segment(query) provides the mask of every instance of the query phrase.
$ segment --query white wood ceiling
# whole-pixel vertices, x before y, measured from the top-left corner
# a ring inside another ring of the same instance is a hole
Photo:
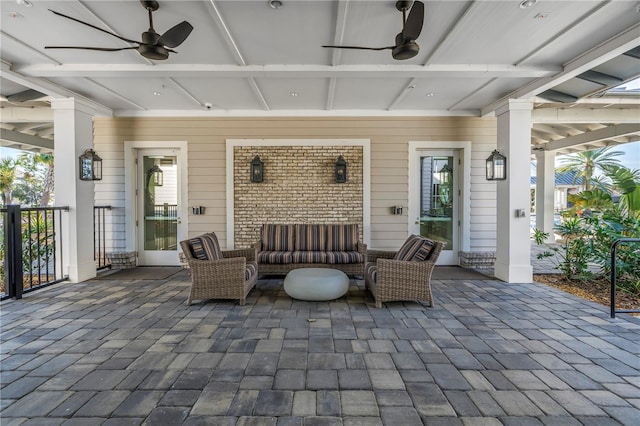
[[[140,33],[148,29],[147,13],[138,1],[48,1],[30,0],[32,8],[14,0],[0,0],[0,25],[1,89],[4,99],[27,88],[37,90],[51,98],[79,95],[94,102],[102,112],[123,116],[144,115],[476,115],[488,114],[510,93],[529,99],[552,88],[581,98],[602,90],[602,86],[574,77],[593,68],[626,81],[640,74],[640,60],[624,54],[640,45],[640,18],[635,1],[582,1],[542,0],[529,9],[520,9],[518,0],[490,1],[425,1],[425,19],[417,57],[404,61],[394,61],[389,52],[324,49],[322,44],[343,44],[373,46],[391,46],[402,25],[402,14],[396,10],[394,1],[375,1],[284,0],[282,9],[271,9],[266,1],[160,1],[160,7],[153,15],[155,28],[160,34],[184,19],[194,26],[193,32],[167,61],[150,61],[134,51],[100,52],[81,50],[45,50],[44,45],[81,45],[111,47],[127,47],[121,40],[51,13],[49,8],[132,39],[140,39]],[[537,146],[579,131],[579,126],[565,131],[557,122],[550,124],[558,132],[534,132],[532,142]],[[568,106],[541,102],[536,105],[561,109]],[[623,108],[638,108],[637,97]],[[15,125],[2,118],[4,130]],[[205,102],[214,105],[212,111],[204,111]],[[4,101],[3,107],[19,108]],[[613,120],[600,125],[617,124]]]

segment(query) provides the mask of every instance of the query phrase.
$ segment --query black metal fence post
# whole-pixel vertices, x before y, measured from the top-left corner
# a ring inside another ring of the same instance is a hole
[[[8,296],[18,299],[22,299],[23,289],[22,250],[21,215],[21,209],[20,205],[7,205],[7,219],[5,223],[6,230],[5,231],[7,245],[5,249],[6,261],[6,273],[8,280]]]
[[[610,267],[611,271],[610,284],[610,317],[615,318],[616,313],[640,313],[640,310],[616,310],[616,287],[617,281],[616,258],[617,249],[618,245],[626,243],[640,243],[640,238],[620,238],[612,244],[611,252]]]

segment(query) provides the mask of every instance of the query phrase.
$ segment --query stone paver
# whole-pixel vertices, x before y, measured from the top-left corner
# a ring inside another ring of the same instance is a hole
[[[632,425],[640,418],[640,376],[637,343],[640,339],[640,320],[622,315],[611,321],[606,308],[538,284],[507,284],[491,280],[433,280],[434,308],[412,302],[390,303],[377,310],[361,280],[352,280],[347,296],[332,302],[293,301],[281,290],[282,278],[261,279],[243,307],[232,301],[212,301],[185,306],[190,280],[185,270],[164,281],[123,282],[102,279],[76,284],[61,284],[30,294],[20,301],[3,301],[0,311],[0,424],[5,425],[248,425],[300,426],[355,425]]]

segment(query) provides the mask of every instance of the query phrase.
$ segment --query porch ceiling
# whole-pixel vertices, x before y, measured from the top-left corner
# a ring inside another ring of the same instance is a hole
[[[75,1],[3,2],[0,36],[1,145],[44,151],[52,150],[53,131],[50,104],[53,99],[74,96],[90,101],[101,113],[119,116],[220,116],[321,115],[325,116],[392,115],[488,115],[509,98],[535,100],[532,150],[547,149],[565,153],[640,140],[640,92],[612,93],[610,88],[640,77],[638,10],[634,2],[587,1],[575,2],[548,0],[523,10],[516,1],[425,1],[425,26],[417,41],[421,52],[411,60],[393,61],[389,51],[322,49],[322,44],[390,45],[403,22],[391,1],[286,1],[281,9],[271,9],[266,1],[162,1],[153,16],[158,33],[185,19],[194,25],[194,31],[167,61],[150,61],[133,51],[101,52],[82,50],[44,50],[44,44],[126,47],[128,43],[51,13],[50,8],[135,40],[148,25],[146,12],[137,1]]]

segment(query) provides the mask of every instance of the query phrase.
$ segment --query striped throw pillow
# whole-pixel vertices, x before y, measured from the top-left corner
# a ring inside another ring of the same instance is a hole
[[[223,257],[216,234],[214,233],[207,233],[191,239],[189,241],[193,255],[196,259],[203,260],[211,260],[222,259]]]
[[[410,235],[403,245],[398,251],[394,257],[395,260],[412,261],[423,261],[427,259],[433,247],[434,243],[433,241],[426,238],[415,235]]]

